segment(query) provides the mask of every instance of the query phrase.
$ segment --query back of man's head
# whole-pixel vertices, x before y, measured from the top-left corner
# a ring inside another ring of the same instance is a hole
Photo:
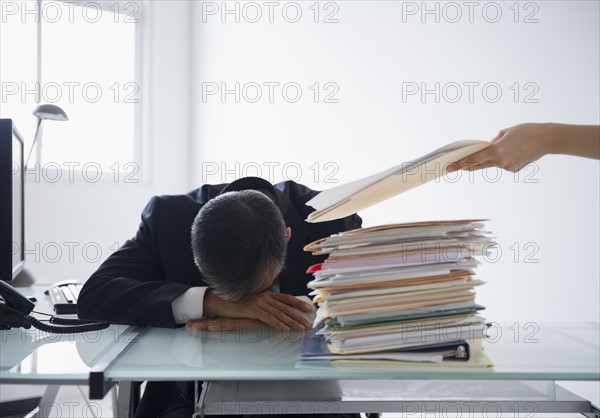
[[[287,244],[287,235],[286,226],[279,208],[264,194],[255,190],[244,190],[224,193],[208,201],[199,212],[192,225],[192,248],[195,262],[203,276],[204,280],[219,297],[228,300],[242,300],[266,288],[281,271],[285,263]]]

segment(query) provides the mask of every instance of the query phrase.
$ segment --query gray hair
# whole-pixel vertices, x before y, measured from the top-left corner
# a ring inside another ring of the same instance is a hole
[[[201,209],[193,221],[191,232],[191,241],[194,260],[202,275],[204,280],[216,295],[226,300],[237,301],[245,299],[257,293],[266,276],[276,277],[284,267],[287,247],[286,226],[281,212],[274,202],[261,192],[254,190],[243,190],[224,193],[208,201]]]

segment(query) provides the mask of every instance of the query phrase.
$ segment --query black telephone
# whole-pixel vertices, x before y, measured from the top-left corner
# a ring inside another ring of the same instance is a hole
[[[30,324],[25,319],[25,315],[28,315],[34,309],[34,303],[10,285],[3,281],[0,281],[0,329],[6,329],[23,327],[30,328]]]
[[[89,321],[77,319],[50,317],[49,324],[45,323],[30,315],[34,307],[34,303],[25,296],[4,281],[0,281],[0,330],[21,327],[28,329],[32,326],[40,330],[52,333],[74,333],[99,330],[107,328],[110,324],[106,322]]]

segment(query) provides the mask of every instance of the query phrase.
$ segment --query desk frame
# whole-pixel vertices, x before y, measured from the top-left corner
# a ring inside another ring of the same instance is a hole
[[[196,407],[195,418],[203,418],[207,415],[237,415],[303,413],[309,414],[322,413],[405,413],[412,414],[437,412],[445,416],[449,413],[458,413],[462,416],[473,416],[473,414],[506,413],[524,417],[547,413],[578,413],[588,418],[600,418],[600,409],[584,399],[572,393],[551,381],[471,381],[441,380],[429,382],[429,389],[435,385],[443,391],[447,384],[468,386],[472,382],[476,382],[478,395],[473,399],[473,393],[454,394],[450,397],[436,399],[426,394],[407,393],[411,385],[420,381],[398,380],[369,381],[371,392],[374,386],[382,392],[373,399],[363,396],[353,399],[343,399],[346,394],[360,392],[366,380],[348,380],[346,381],[322,381],[316,382],[296,381],[286,382],[288,387],[283,396],[273,396],[271,382],[257,381],[232,381],[204,382]],[[539,400],[531,396],[522,396],[512,399],[492,395],[498,384],[511,385],[517,390],[530,389],[553,399]],[[331,386],[343,387],[341,397],[330,396],[332,392],[327,390],[327,383]],[[247,392],[256,392],[256,399],[239,398],[238,394],[244,386]]]

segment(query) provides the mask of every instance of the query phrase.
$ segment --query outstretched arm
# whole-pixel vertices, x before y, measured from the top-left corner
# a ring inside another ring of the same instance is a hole
[[[99,320],[122,324],[141,324],[164,327],[176,327],[172,309],[172,301],[188,290],[192,286],[166,280],[155,237],[155,224],[152,220],[158,209],[157,199],[153,198],[143,211],[141,223],[135,237],[129,240],[107,259],[83,286],[77,304],[77,311],[80,318]]]
[[[492,145],[479,152],[455,162],[448,168],[449,172],[463,169],[471,171],[489,167],[498,167],[515,172],[547,154],[563,154],[600,159],[600,126],[594,125],[573,125],[549,123],[526,123],[502,130],[492,141]]]

